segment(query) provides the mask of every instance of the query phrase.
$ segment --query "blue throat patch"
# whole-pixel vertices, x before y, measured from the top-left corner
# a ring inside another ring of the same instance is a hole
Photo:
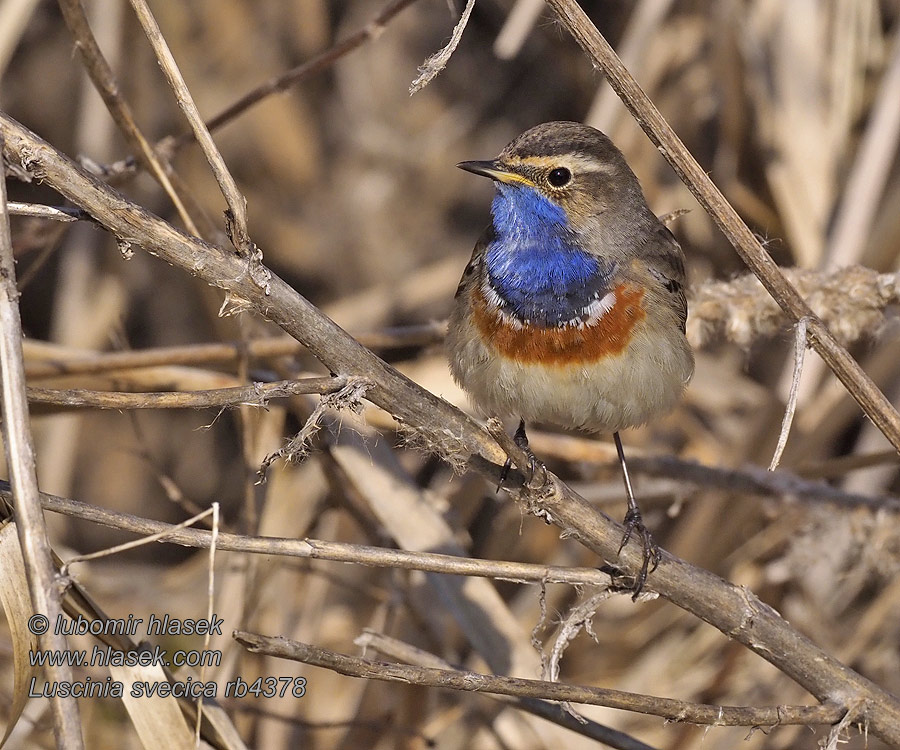
[[[490,285],[505,304],[505,309],[521,320],[545,327],[556,327],[578,317],[584,308],[607,291],[613,268],[596,256],[581,249],[569,227],[564,209],[533,188],[496,183],[498,191],[492,203],[493,225],[496,235],[486,250],[486,267]]]

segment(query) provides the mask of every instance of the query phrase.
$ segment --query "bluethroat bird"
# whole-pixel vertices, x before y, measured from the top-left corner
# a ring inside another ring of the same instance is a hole
[[[481,236],[459,284],[446,338],[451,372],[483,415],[519,417],[516,443],[528,452],[525,422],[548,423],[565,428],[612,433],[622,467],[628,506],[620,552],[634,532],[643,542],[643,564],[633,586],[635,597],[660,559],[658,548],[644,524],[630,484],[619,430],[640,425],[673,407],[693,374],[694,359],[685,335],[686,311],[684,255],[676,239],[649,208],[638,181],[619,150],[602,131],[574,122],[549,122],[530,129],[509,143],[495,160],[461,162],[457,167],[493,179],[496,190],[492,205],[492,223]]]

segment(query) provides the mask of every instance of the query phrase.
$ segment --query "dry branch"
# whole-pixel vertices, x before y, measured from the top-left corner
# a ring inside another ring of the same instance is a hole
[[[270,637],[236,630],[232,635],[239,643],[252,652],[289,659],[335,671],[348,676],[467,691],[495,693],[510,696],[596,705],[659,716],[669,721],[693,723],[714,726],[760,726],[771,727],[790,724],[833,724],[844,716],[845,710],[836,705],[802,706],[742,707],[707,705],[610,689],[568,685],[548,681],[490,675],[460,670],[451,670],[383,662],[346,655],[315,646],[280,637]]]
[[[2,429],[4,449],[13,492],[11,498],[18,537],[28,581],[33,611],[48,618],[54,624],[62,611],[57,571],[54,565],[39,496],[34,450],[25,391],[25,378],[22,348],[22,329],[13,250],[7,208],[6,180],[0,181],[0,377],[2,388]],[[74,696],[62,697],[55,690],[51,702],[54,719],[54,730],[58,747],[76,750],[83,747],[78,705]],[[39,636],[41,647],[48,651],[64,652],[67,646],[65,636],[51,628]],[[69,664],[60,663],[46,665],[46,676],[51,683],[72,682],[73,672]],[[4,134],[0,131],[0,164],[5,164]]]
[[[617,750],[654,750],[652,747],[626,734],[581,716],[574,716],[561,705],[549,701],[492,694],[495,699],[515,706],[520,710],[539,716],[584,736],[603,743]],[[386,656],[416,666],[450,670],[454,669],[453,665],[434,655],[411,645],[371,630],[367,630],[353,642],[365,650],[373,649]]]
[[[141,350],[106,353],[73,353],[51,343],[26,339],[26,376],[31,379],[72,375],[95,374],[165,365],[191,365],[221,363],[234,363],[242,358],[261,359],[298,355],[306,350],[295,338],[283,336],[230,343],[226,342],[168,347],[149,348]],[[355,339],[370,349],[384,349],[431,346],[443,340],[445,325],[441,323],[428,323],[355,334]]]
[[[366,397],[395,416],[426,447],[454,461],[468,460],[469,467],[496,481],[505,455],[478,425],[448,403],[428,393],[369,352],[273,273],[263,289],[249,276],[245,262],[230,251],[187,236],[154,215],[127,200],[6,115],[0,113],[0,130],[6,137],[5,153],[15,165],[44,181],[90,213],[116,237],[132,243],[245,300],[251,307],[300,341],[334,373],[359,375],[374,384]],[[821,701],[863,706],[857,719],[868,722],[872,734],[900,745],[900,700],[840,663],[796,630],[748,591],[666,553],[647,586],[755,651],[802,685]],[[640,566],[639,545],[631,544],[616,557],[623,527],[598,512],[551,474],[547,486],[537,491],[519,490],[520,496],[530,510],[537,510],[605,559],[614,560],[624,570],[634,573]],[[508,484],[515,489],[522,486],[523,477],[517,471]]]
[[[174,94],[178,104],[189,123],[196,139],[209,163],[227,204],[226,225],[229,237],[237,250],[248,260],[254,258],[258,252],[250,238],[247,223],[247,204],[203,121],[171,52],[145,0],[131,0],[132,7],[157,57],[160,66]]]
[[[17,215],[35,218],[47,219],[65,222],[73,222],[82,219],[90,219],[83,211],[75,209],[9,201],[8,204],[8,211],[10,215]]]
[[[110,114],[127,142],[134,151],[140,164],[156,179],[171,199],[183,222],[191,233],[200,234],[170,179],[171,167],[145,137],[136,122],[130,106],[121,94],[121,89],[111,67],[100,49],[91,29],[81,0],[59,0],[60,8],[66,23],[75,40],[75,45],[79,52],[85,67],[95,87],[102,98]]]
[[[455,575],[474,576],[525,583],[609,586],[610,576],[596,569],[477,559],[445,554],[399,550],[314,539],[299,539],[250,536],[219,531],[217,545],[218,550],[309,559]],[[159,534],[168,543],[204,549],[211,545],[212,531],[189,528],[115,511],[47,493],[40,493],[41,502],[44,509],[108,527],[143,535]],[[0,481],[0,497],[9,498],[11,493],[6,483]]]
[[[239,387],[187,392],[126,393],[77,389],[49,389],[29,387],[27,393],[29,402],[61,406],[109,409],[169,409],[226,407],[242,405],[265,406],[269,400],[307,394],[329,394],[337,392],[348,384],[348,377],[323,377],[289,381],[258,383]]]
[[[385,29],[390,20],[407,7],[413,4],[417,0],[394,0],[389,3],[365,26],[348,37],[310,60],[270,79],[245,94],[224,110],[210,119],[206,124],[208,131],[214,131],[229,123],[254,106],[268,97],[286,90],[311,76],[327,69],[342,57],[353,51],[369,41],[377,39]],[[157,144],[158,149],[174,152],[196,139],[193,131],[164,139]],[[134,160],[128,159],[109,168],[105,172],[116,173],[125,171]]]

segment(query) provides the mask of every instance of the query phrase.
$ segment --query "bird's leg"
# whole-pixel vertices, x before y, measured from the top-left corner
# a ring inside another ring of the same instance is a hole
[[[513,439],[515,445],[521,449],[527,456],[529,460],[529,477],[528,484],[530,484],[534,478],[536,471],[536,467],[540,463],[530,449],[526,431],[524,419],[520,419],[519,424],[514,434]],[[501,471],[500,478],[497,489],[498,493],[502,487],[507,477],[512,465],[512,458],[508,456]]]
[[[628,471],[623,448],[618,430],[613,435],[620,463],[622,468],[628,506],[624,520],[625,532],[618,551],[620,553],[630,539],[633,532],[637,532],[640,537],[642,545],[642,564],[641,569],[635,579],[632,599],[635,600],[641,592],[649,574],[657,568],[661,558],[659,548],[649,531],[644,524],[640,510],[635,499]]]

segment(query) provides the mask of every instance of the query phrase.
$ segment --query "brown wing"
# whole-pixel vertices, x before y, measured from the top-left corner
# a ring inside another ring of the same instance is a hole
[[[682,332],[686,331],[688,308],[686,296],[686,277],[683,252],[676,238],[666,226],[660,225],[655,234],[654,239],[645,246],[644,252],[651,275],[660,281],[669,296],[670,302],[678,316]]]

